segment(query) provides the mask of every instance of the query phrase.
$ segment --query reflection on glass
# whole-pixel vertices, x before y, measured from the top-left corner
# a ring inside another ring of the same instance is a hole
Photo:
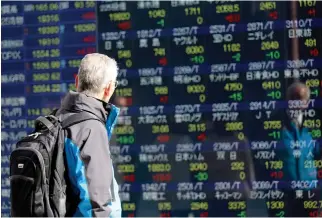
[[[1,71],[2,177],[2,216],[7,217],[10,212],[9,155],[17,140],[31,131],[38,116],[46,114],[59,105],[61,97],[68,90],[75,89],[74,82],[80,60],[86,53],[99,52],[114,57],[119,65],[118,85],[112,102],[122,109],[111,140],[110,149],[114,160],[116,177],[119,183],[123,217],[252,217],[321,216],[322,200],[319,193],[322,174],[322,162],[319,149],[321,142],[321,88],[322,2],[313,0],[285,1],[154,1],[19,2],[2,2],[2,54]]]

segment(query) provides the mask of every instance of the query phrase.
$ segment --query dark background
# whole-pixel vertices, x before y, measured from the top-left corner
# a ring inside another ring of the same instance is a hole
[[[128,113],[121,116],[130,116],[131,124],[127,125],[121,122],[115,129],[111,144],[117,170],[116,177],[121,186],[121,193],[130,195],[129,201],[123,199],[123,216],[187,216],[191,213],[195,216],[241,216],[245,213],[249,216],[267,216],[267,200],[254,200],[249,197],[252,182],[263,180],[279,170],[256,171],[255,167],[260,161],[254,157],[255,153],[250,144],[255,141],[278,141],[272,134],[278,134],[279,130],[264,130],[264,121],[275,120],[264,116],[266,109],[274,115],[285,108],[285,89],[297,78],[285,78],[285,71],[307,71],[318,72],[317,76],[301,74],[299,79],[311,87],[311,99],[315,99],[315,116],[309,119],[319,120],[321,104],[321,82],[322,6],[320,1],[285,2],[279,1],[268,2],[262,1],[251,2],[227,1],[193,1],[180,6],[177,1],[131,2],[39,2],[14,2],[2,1],[2,64],[2,81],[1,85],[2,101],[2,162],[2,215],[8,216],[10,206],[9,202],[10,190],[9,184],[8,157],[17,140],[32,131],[34,118],[49,112],[60,104],[60,100],[69,89],[73,89],[74,77],[77,73],[79,61],[85,54],[97,52],[106,54],[116,59],[120,68],[119,80],[120,84],[111,102],[122,108],[128,108]],[[213,121],[214,103],[235,103],[239,106],[232,113],[238,113],[238,119],[227,121]],[[160,182],[167,183],[167,189],[162,191],[166,199],[160,201],[144,200],[143,186],[150,183],[159,184]],[[242,194],[240,199],[220,200],[216,198],[215,182],[241,183],[239,190],[222,190],[221,194],[237,192]],[[139,122],[144,106],[164,106],[152,116],[166,116],[166,123],[144,124]],[[306,24],[298,29],[312,31],[312,36],[290,39],[286,23],[293,19],[301,20]],[[177,197],[188,193],[184,191],[180,192],[178,183],[190,183],[203,182],[203,190],[189,190],[191,195],[206,195],[205,199],[185,200]],[[164,145],[164,150],[151,154],[155,157],[163,153],[163,160],[147,162],[142,161],[142,155],[149,154],[141,149],[142,145]],[[189,153],[191,160],[179,162],[175,157],[184,153],[177,150],[179,144],[192,144],[201,143],[201,150]],[[188,122],[176,123],[175,115],[179,114],[180,105],[196,105],[200,109],[187,114],[196,117]],[[227,32],[218,34],[231,34],[233,41],[216,43],[210,31],[212,25],[223,25]],[[162,81],[160,84],[142,85],[139,81],[150,80],[139,73],[147,68],[153,68]],[[214,144],[219,142],[238,143],[238,149],[234,146],[226,151],[225,160],[218,160]],[[175,75],[176,69],[185,66],[193,72],[185,75],[198,77],[198,82],[182,83],[183,79]],[[278,72],[278,78],[247,80],[247,74],[257,72],[262,74]],[[307,61],[313,58],[313,65],[294,69],[286,62],[293,60]],[[251,102],[266,102],[275,101],[275,107],[266,108],[251,110]],[[199,28],[196,32],[190,29],[192,34],[174,37],[175,27]],[[244,166],[244,170],[233,170],[230,158],[231,152],[237,152],[237,161]],[[151,172],[148,164],[159,164],[171,166],[171,171]],[[140,48],[139,30],[151,32],[147,38],[148,48]],[[186,54],[187,46],[202,46],[202,52],[198,54]],[[226,64],[230,69],[220,73],[211,71],[215,64]],[[261,49],[263,42],[278,42],[278,48],[265,50]],[[227,132],[227,124],[233,122],[241,122],[243,127]],[[195,163],[207,164],[207,170],[195,170],[190,166]],[[245,202],[246,208],[230,208],[230,202]],[[252,69],[251,64],[258,61],[266,65],[266,69]],[[321,129],[316,127],[311,130],[315,132],[313,138],[319,141],[321,137]],[[256,21],[263,29],[251,32],[248,28]],[[250,40],[250,35],[255,32],[261,32],[263,39]],[[20,40],[21,46],[7,45],[5,40]],[[230,46],[236,45],[240,47],[240,51],[223,50],[225,45]],[[263,89],[263,83],[280,84],[277,88]],[[134,129],[133,133],[122,134],[121,129],[127,126]],[[160,94],[155,92],[156,87],[167,88],[167,92]],[[238,85],[242,89],[225,88],[230,82]],[[155,48],[165,49],[165,54],[155,55]],[[212,82],[211,77],[226,77],[226,80]],[[106,35],[111,36],[113,31],[117,39],[106,40]],[[186,90],[195,88],[201,92],[191,94]],[[238,75],[238,79],[233,81],[227,79],[233,74]],[[280,207],[275,213],[281,215],[286,212]],[[160,208],[167,203],[171,203],[171,209]],[[128,53],[132,56],[123,58],[119,52]],[[127,156],[131,158],[130,162],[119,162]],[[134,171],[123,171],[128,166],[134,167]],[[201,208],[193,208],[194,202],[200,203]],[[280,178],[273,178],[286,184],[290,183]],[[111,44],[111,49],[105,49],[106,42]],[[153,46],[153,40],[160,42],[159,46]],[[129,191],[123,184],[132,184]],[[262,112],[262,118],[257,119],[258,112]],[[307,40],[316,40],[311,46]],[[197,155],[202,155],[203,159],[196,160]],[[124,31],[124,38],[120,37],[120,31]],[[312,19],[310,27],[306,19]],[[206,175],[206,180],[201,179],[201,175]],[[276,54],[275,58],[271,56],[272,52]],[[160,131],[160,126],[166,130]]]

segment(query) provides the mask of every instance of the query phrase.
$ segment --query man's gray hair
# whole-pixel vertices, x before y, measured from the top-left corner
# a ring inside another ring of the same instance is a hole
[[[118,67],[116,61],[106,55],[101,54],[97,53],[92,53],[86,55],[81,61],[78,72],[78,92],[83,92],[87,94],[97,94],[101,92],[104,87],[108,85],[108,82],[115,81],[117,77]]]
[[[309,100],[310,98],[310,88],[306,86],[306,84],[299,81],[296,81],[289,86],[287,90],[286,96],[288,100],[294,100],[299,98],[299,89],[304,89],[305,91],[305,99]]]

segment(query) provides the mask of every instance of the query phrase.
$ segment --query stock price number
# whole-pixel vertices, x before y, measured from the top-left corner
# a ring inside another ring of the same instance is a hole
[[[153,134],[162,133],[169,133],[169,125],[152,125],[152,132]]]
[[[200,94],[199,97],[199,101],[203,103],[206,99],[206,95],[204,94],[206,90],[206,89],[205,85],[187,85],[187,93],[192,94]]]
[[[58,34],[60,31],[60,29],[58,25],[56,26],[50,26],[40,27],[37,29],[39,34],[43,35],[52,34]],[[56,43],[55,45],[57,45]]]
[[[33,76],[33,80],[34,82],[43,81],[56,81],[61,79],[61,73],[59,72],[54,72],[50,73],[34,73]]]
[[[125,211],[135,211],[136,210],[136,206],[135,203],[122,203],[122,209]]]
[[[43,84],[39,85],[33,85],[32,88],[33,93],[44,93],[57,92],[61,92],[62,88],[61,90],[61,84]]]
[[[31,11],[40,11],[42,12],[46,11],[50,11],[59,10],[59,5],[56,3],[49,3],[51,4],[45,3],[41,3],[43,4],[28,5],[29,7],[27,8]],[[25,9],[26,10],[27,6]]]
[[[312,38],[308,38],[310,39],[306,39],[304,44],[306,45],[304,46],[311,47],[316,47],[317,46],[316,39]]]
[[[166,10],[162,9],[157,9],[159,10],[149,10],[148,12],[149,18],[164,18],[166,15]]]
[[[229,122],[225,124],[225,130],[228,131],[238,131],[243,130],[243,122]]]
[[[227,5],[220,5],[216,6],[216,12],[217,14],[222,13],[230,13],[239,12],[240,10],[239,4],[231,4]]]
[[[283,209],[284,207],[284,202],[282,201],[268,201],[270,202],[266,202],[266,205],[268,209]]]
[[[320,128],[321,126],[321,120],[317,119],[313,120],[315,119],[308,119],[304,121],[303,126],[307,128]]]
[[[38,42],[39,46],[56,46],[60,44],[60,39],[57,37],[53,38],[44,38],[38,39]]]
[[[264,121],[264,128],[265,130],[276,129],[280,129],[282,128],[282,124],[281,121]]]
[[[303,204],[305,209],[317,209],[322,208],[322,202],[321,200],[319,201],[304,201],[304,202]]]
[[[132,164],[121,164],[123,165],[118,165],[117,167],[119,172],[122,173],[134,173],[135,171],[135,166]]]
[[[261,2],[260,5],[260,10],[264,11],[267,10],[271,10],[276,9],[276,2]]]
[[[202,123],[198,124],[189,124],[188,127],[188,132],[205,132],[206,130],[206,125],[205,123]]]
[[[229,53],[232,52],[239,52],[241,51],[241,47],[240,43],[232,43],[228,44],[224,44],[223,46],[224,52],[228,53],[229,51]]]
[[[201,14],[201,10],[200,7],[191,7],[183,9],[185,10],[185,15],[188,16],[195,15],[199,15]]]
[[[187,46],[185,51],[187,55],[191,55],[202,54],[204,53],[204,47],[202,46]]]
[[[123,59],[129,58],[133,57],[132,56],[131,50],[118,50],[118,58],[120,59],[124,58]],[[159,50],[154,50],[157,51],[161,51]]]
[[[110,21],[121,21],[130,20],[131,16],[132,15],[128,12],[119,12],[115,13],[110,13],[109,16],[110,17]]]
[[[224,86],[224,90],[227,91],[242,91],[243,87],[243,84],[241,83],[228,83]]]
[[[316,0],[299,0],[300,7],[312,7],[316,5]]]
[[[28,112],[28,116],[34,116],[47,115],[51,113],[52,109],[48,108],[31,108],[33,109],[28,109],[27,114]]]
[[[264,90],[273,89],[280,89],[281,87],[281,82],[279,81],[265,81],[262,83],[262,87]]]
[[[279,42],[277,41],[265,41],[261,43],[261,50],[263,51],[268,50],[279,49]]]
[[[71,83],[69,84],[68,85],[68,90],[75,91],[76,91],[76,87],[75,83]]]
[[[265,163],[266,169],[279,170],[283,168],[283,161],[266,161]]]
[[[87,2],[83,1],[85,2],[81,1],[77,1],[74,3],[74,7],[77,9],[90,8],[94,8],[95,6],[95,2],[93,1],[85,1]]]
[[[231,170],[234,171],[241,171],[245,169],[245,165],[244,167],[245,163],[243,162],[232,162],[231,165]]]
[[[44,15],[38,16],[38,22],[43,23],[59,22],[60,21],[59,14],[52,14],[48,15]]]
[[[115,135],[123,135],[134,134],[134,130],[133,126],[129,125],[124,125],[126,126],[119,126],[115,127],[115,131],[114,129]]]
[[[246,209],[246,202],[244,201],[237,201],[233,202],[228,202],[228,209],[231,210],[242,210]]]
[[[59,69],[60,67],[60,61],[42,61],[38,62],[33,62],[32,65],[33,69],[36,70],[42,70],[55,69]]]
[[[68,67],[74,68],[78,68],[80,66],[81,60],[82,59],[76,59],[74,60],[69,60],[68,63]]]
[[[148,168],[149,172],[167,172],[171,171],[171,165],[167,163],[168,164],[148,164]]]
[[[155,48],[153,49],[154,51],[154,56],[165,56],[166,55],[166,51],[165,48]],[[132,52],[128,51],[129,55],[126,57],[129,58],[131,57],[131,53]]]
[[[200,7],[188,7],[184,9],[185,13],[185,16],[197,16],[197,24],[200,25],[204,22],[202,21],[204,21],[202,16],[199,15],[201,15],[201,11]]]
[[[305,81],[307,87],[308,86],[310,88],[315,88],[320,86],[320,81],[317,79],[309,79]]]
[[[116,96],[124,97],[128,97],[132,96],[132,88],[122,88],[120,89],[116,89]]]
[[[196,171],[206,171],[208,168],[208,164],[206,163],[190,163],[189,165],[189,169],[191,172]]]
[[[74,31],[77,32],[92,32],[96,31],[96,24],[92,23],[87,23],[89,24],[77,24],[72,27],[74,27]]]
[[[168,87],[166,86],[157,86],[159,87],[154,87],[154,91],[155,95],[167,95],[168,93]]]
[[[322,160],[305,160],[304,163],[304,168],[322,168]]]
[[[158,210],[160,211],[171,210],[172,207],[171,202],[161,202],[159,203],[158,204]]]
[[[35,58],[44,58],[48,57],[51,58],[60,57],[60,50],[58,49],[48,49],[46,50],[36,50],[32,51],[32,57]]]
[[[192,211],[199,210],[208,210],[208,202],[191,202],[190,207]]]

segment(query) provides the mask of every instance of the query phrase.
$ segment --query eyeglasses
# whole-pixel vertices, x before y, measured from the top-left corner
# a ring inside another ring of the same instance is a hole
[[[114,87],[115,89],[118,85],[120,83],[116,80],[114,81],[110,81],[108,84],[114,83]]]
[[[114,81],[114,87],[116,88],[117,87],[119,82],[117,81],[118,80]],[[110,82],[113,83],[113,81]]]

